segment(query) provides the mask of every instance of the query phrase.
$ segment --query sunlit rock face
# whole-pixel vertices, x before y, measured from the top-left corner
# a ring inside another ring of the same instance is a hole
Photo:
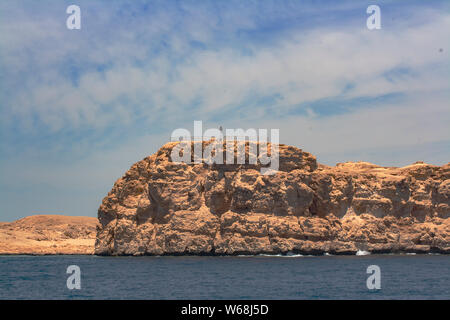
[[[279,145],[279,170],[271,175],[262,175],[259,164],[196,164],[176,163],[171,161],[171,151],[179,142],[172,142],[165,145],[156,153],[136,163],[116,182],[98,210],[100,225],[97,231],[95,253],[101,255],[146,255],[213,254],[217,255],[298,253],[307,254],[354,254],[359,250],[374,252],[431,252],[450,253],[450,163],[440,167],[419,162],[403,168],[387,168],[364,162],[338,164],[334,168],[318,164],[314,156],[295,147]],[[202,144],[203,150],[210,142],[192,142]]]

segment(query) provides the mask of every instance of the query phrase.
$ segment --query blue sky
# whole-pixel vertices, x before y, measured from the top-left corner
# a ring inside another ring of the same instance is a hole
[[[450,7],[448,1],[116,1],[19,1],[0,2],[0,206],[0,220],[6,221],[34,214],[58,214],[95,216],[98,206],[113,184],[133,163],[154,152],[167,141],[174,129],[182,127],[192,130],[193,120],[203,120],[204,127],[255,128],[280,128],[280,142],[297,146],[316,155],[319,162],[331,165],[345,161],[368,161],[387,166],[403,166],[419,160],[438,165],[450,162],[450,45]],[[66,25],[66,7],[74,3],[81,7],[82,30],[67,30]],[[382,30],[366,29],[366,9],[371,3],[381,6]]]

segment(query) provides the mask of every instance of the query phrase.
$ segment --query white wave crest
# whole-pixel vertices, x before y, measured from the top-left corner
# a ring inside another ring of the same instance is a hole
[[[370,252],[362,250],[358,250],[356,253],[357,256],[361,256],[370,255]]]

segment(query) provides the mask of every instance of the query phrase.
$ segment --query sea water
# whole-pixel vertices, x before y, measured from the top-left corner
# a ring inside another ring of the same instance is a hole
[[[0,299],[450,299],[450,255],[370,255],[348,256],[311,256],[289,255],[279,256],[199,257],[194,256],[162,257],[109,257],[87,256],[0,256]],[[81,290],[69,290],[67,286],[67,268],[71,265],[79,266],[81,273]],[[381,289],[368,289],[366,282],[371,275],[367,273],[367,267],[376,264],[380,269]]]

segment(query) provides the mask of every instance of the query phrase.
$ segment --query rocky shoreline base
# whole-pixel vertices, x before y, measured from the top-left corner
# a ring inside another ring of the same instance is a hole
[[[13,222],[0,222],[0,255],[95,255],[96,228],[99,221],[95,218],[83,217],[75,217],[52,215],[40,215],[27,217]],[[279,243],[277,249],[256,251],[244,250],[236,248],[231,252],[217,252],[213,250],[206,252],[180,251],[153,253],[146,253],[146,255],[161,256],[181,256],[186,255],[209,256],[258,256],[262,255],[275,256],[291,256],[354,255],[377,254],[450,254],[450,247],[439,246],[426,244],[414,244],[420,241],[426,242],[426,231],[433,227],[434,223],[438,223],[440,229],[436,229],[437,233],[444,232],[448,225],[447,218],[439,221],[409,224],[414,227],[407,232],[403,231],[403,242],[368,244],[364,242],[316,241],[291,239],[289,244],[283,244]],[[356,218],[343,223],[362,229],[363,233],[365,228],[357,225],[366,224],[370,229],[371,223],[355,222]],[[373,224],[377,219],[369,216],[363,216],[358,219],[371,219]],[[312,238],[314,233],[320,234],[321,230],[309,230]],[[121,255],[137,255],[125,253]],[[322,223],[329,222],[325,219]],[[387,222],[382,222],[384,226]],[[317,221],[313,224],[318,225]],[[410,237],[406,237],[407,233]],[[289,246],[290,250],[286,250]]]

